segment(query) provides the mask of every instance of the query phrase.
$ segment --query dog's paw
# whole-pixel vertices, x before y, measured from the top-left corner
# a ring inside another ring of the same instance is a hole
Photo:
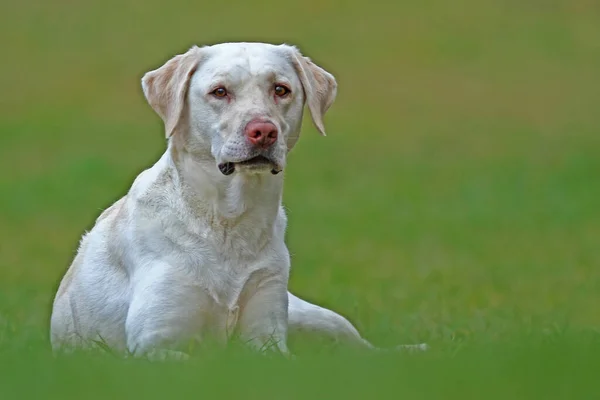
[[[146,354],[146,358],[151,361],[182,361],[189,360],[190,356],[183,352],[174,350],[164,349],[154,349]]]
[[[429,347],[426,343],[422,343],[420,344],[400,345],[395,347],[395,350],[403,352],[413,353],[417,353],[426,351],[430,348]]]

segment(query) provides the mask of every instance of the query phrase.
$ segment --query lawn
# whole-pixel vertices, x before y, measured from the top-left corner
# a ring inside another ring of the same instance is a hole
[[[502,1],[487,0],[378,2],[320,0],[210,3],[182,1],[8,1],[0,3],[0,36],[3,40],[0,74],[0,398],[154,398],[198,396],[259,398],[590,399],[600,396],[597,382],[600,369],[600,134],[600,5],[592,0]],[[428,341],[432,350],[420,355],[374,355],[293,339],[294,362],[255,356],[235,347],[226,351],[209,350],[185,364],[153,364],[96,354],[54,359],[49,352],[48,322],[54,291],[73,256],[81,234],[92,225],[98,214],[126,192],[135,175],[152,164],[165,149],[162,123],[145,102],[140,87],[140,76],[191,46],[233,40],[295,43],[303,52],[336,76],[339,86],[338,99],[326,116],[327,138],[320,137],[307,118],[301,139],[290,156],[284,199],[289,214],[288,245],[292,254],[291,290],[305,299],[333,308],[353,321],[369,340],[381,346]]]

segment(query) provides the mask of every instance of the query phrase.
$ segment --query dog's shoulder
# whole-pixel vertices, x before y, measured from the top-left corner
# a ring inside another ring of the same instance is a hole
[[[107,208],[98,216],[96,220],[96,225],[107,219],[116,217],[124,206],[128,196],[124,196]]]
[[[163,157],[151,167],[141,172],[134,181],[128,194],[129,200],[137,207],[143,207],[148,206],[153,208],[161,204],[171,202],[172,197],[175,196],[174,189],[175,188],[174,181],[176,178],[176,172]]]
[[[151,167],[139,173],[134,180],[127,194],[118,200],[102,212],[95,221],[96,225],[107,220],[114,220],[126,210],[130,211],[141,203],[148,202],[156,198],[160,198],[160,194],[167,192],[173,177],[173,172],[163,163],[161,159]]]

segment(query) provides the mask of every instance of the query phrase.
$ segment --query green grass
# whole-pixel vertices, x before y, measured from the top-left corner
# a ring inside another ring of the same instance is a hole
[[[597,398],[597,372],[600,367],[600,116],[597,110],[600,90],[600,8],[594,1],[459,1],[363,2],[359,1],[249,2],[124,2],[13,1],[0,3],[0,37],[4,38],[0,70],[0,398],[77,398],[199,396],[259,398]],[[339,98],[326,117],[328,136],[321,139],[308,121],[286,172],[285,203],[289,211],[288,243],[292,256],[291,289],[299,295],[347,315],[371,341],[382,346],[425,341],[433,345],[430,353],[413,356],[370,355],[293,339],[296,362],[254,356],[237,348],[226,351],[209,350],[185,364],[155,364],[96,355],[53,359],[47,342],[50,305],[58,282],[70,262],[82,232],[90,228],[97,215],[126,191],[135,175],[152,163],[165,149],[161,122],[142,98],[140,76],[191,46],[230,40],[292,42],[338,78]]]

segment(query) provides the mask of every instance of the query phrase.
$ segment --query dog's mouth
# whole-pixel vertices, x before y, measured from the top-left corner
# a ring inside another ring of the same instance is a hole
[[[275,175],[281,172],[281,168],[272,160],[262,155],[259,155],[243,161],[237,162],[227,162],[219,164],[218,167],[221,173],[227,176],[233,174],[238,167],[249,170],[262,170],[266,169],[270,166],[270,172]]]

